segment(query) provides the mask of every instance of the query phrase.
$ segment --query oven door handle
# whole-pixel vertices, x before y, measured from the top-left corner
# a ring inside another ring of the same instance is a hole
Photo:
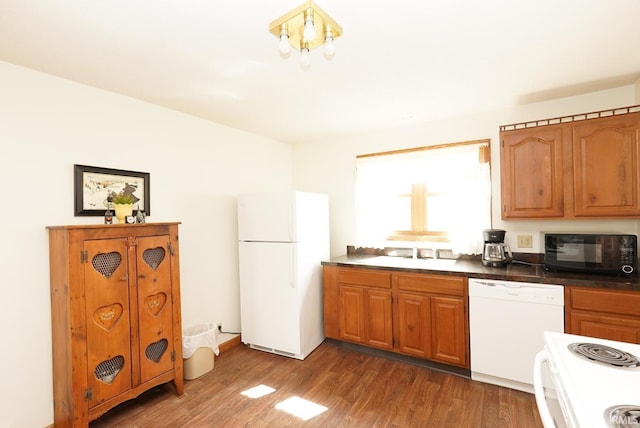
[[[533,370],[533,379],[534,393],[540,417],[543,424],[544,428],[554,428],[556,427],[546,401],[545,396],[542,374],[543,364],[548,362],[548,354],[545,349],[539,352],[538,352],[535,358]]]

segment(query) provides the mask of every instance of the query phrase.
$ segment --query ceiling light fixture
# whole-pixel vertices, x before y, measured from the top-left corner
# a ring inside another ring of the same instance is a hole
[[[303,69],[307,69],[310,65],[310,49],[309,51],[308,43],[303,43],[303,46],[301,47],[300,54],[300,64]]]
[[[332,58],[335,54],[335,49],[333,32],[331,28],[332,27],[327,26],[325,34],[324,45],[324,53],[325,57],[330,58]]]
[[[288,55],[289,54],[291,50],[291,46],[289,42],[289,36],[286,22],[285,24],[282,24],[280,35],[279,49],[280,53],[284,55]]]
[[[284,56],[288,55],[291,47],[301,52],[300,63],[303,68],[308,68],[310,64],[309,52],[315,48],[324,45],[324,56],[330,59],[335,55],[334,40],[342,34],[342,28],[313,2],[309,0],[283,16],[270,23],[269,28],[270,32],[280,39],[279,46],[280,53]]]

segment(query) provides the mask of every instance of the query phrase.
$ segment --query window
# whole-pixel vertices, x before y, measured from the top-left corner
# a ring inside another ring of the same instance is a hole
[[[490,227],[491,193],[490,189],[489,140],[476,141],[382,153],[377,153],[358,156],[356,160],[356,222],[358,246],[388,246],[389,241],[407,241],[433,244],[452,249],[455,253],[475,254],[482,250],[482,230]]]

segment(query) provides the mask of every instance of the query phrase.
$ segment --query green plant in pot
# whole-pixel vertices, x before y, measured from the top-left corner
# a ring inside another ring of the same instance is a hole
[[[112,195],[112,202],[114,205],[115,214],[118,221],[121,224],[125,223],[125,217],[132,215],[133,209],[134,198],[132,194],[122,192]]]

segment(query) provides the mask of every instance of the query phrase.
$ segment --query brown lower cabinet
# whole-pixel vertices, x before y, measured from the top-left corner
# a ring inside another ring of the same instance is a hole
[[[391,291],[371,289],[366,287],[339,286],[340,324],[340,338],[345,340],[391,350],[393,346],[391,326]]]
[[[392,325],[392,304],[390,274],[386,272],[377,272],[354,270],[339,270],[338,275],[339,280],[338,291],[339,339],[389,350],[393,348]]]
[[[567,333],[633,343],[640,343],[640,295],[636,292],[598,288],[590,288],[570,286],[565,286],[565,329]]]
[[[332,338],[461,367],[469,369],[468,298],[465,277],[408,273],[373,269],[365,269],[331,266],[324,266],[324,302],[325,336]]]

